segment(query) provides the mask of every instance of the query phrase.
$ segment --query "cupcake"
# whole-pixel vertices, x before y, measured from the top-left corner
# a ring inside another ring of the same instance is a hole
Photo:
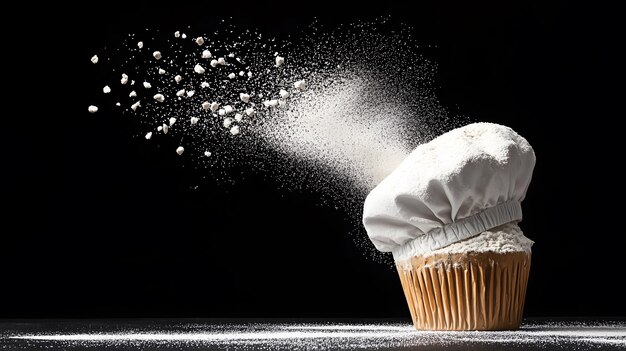
[[[521,321],[529,272],[532,241],[525,237],[517,224],[523,219],[521,205],[528,188],[535,163],[535,155],[529,143],[509,127],[488,123],[475,123],[446,133],[428,143],[418,146],[398,167],[370,192],[364,204],[363,222],[369,237],[378,250],[392,253],[415,327],[421,330],[506,330],[517,329]]]

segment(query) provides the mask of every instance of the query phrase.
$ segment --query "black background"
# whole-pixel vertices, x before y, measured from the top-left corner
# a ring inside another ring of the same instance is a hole
[[[87,107],[103,85],[91,75],[93,67],[89,60],[93,53],[127,33],[149,27],[171,32],[191,26],[201,32],[205,24],[227,17],[281,37],[311,22],[315,14],[322,23],[337,24],[389,14],[393,20],[412,25],[418,41],[438,46],[428,56],[439,64],[437,97],[452,113],[511,126],[534,145],[538,162],[524,207],[523,231],[536,242],[525,316],[625,316],[626,310],[619,281],[624,278],[623,181],[623,133],[616,123],[623,119],[623,83],[617,76],[623,42],[616,9],[567,4],[451,3],[357,5],[348,10],[294,3],[205,2],[198,4],[175,2],[165,5],[137,2],[115,5],[103,1],[67,8],[53,4],[4,15],[17,17],[19,24],[3,30],[4,84],[9,90],[3,102],[3,200],[0,266],[2,270],[0,317],[409,317],[396,272],[365,257],[347,233],[352,229],[341,211],[315,205],[317,193],[279,191],[271,181],[252,176],[232,188],[221,188],[206,181],[195,191],[199,176],[169,149],[148,146],[131,136],[132,130],[119,118],[88,114]]]

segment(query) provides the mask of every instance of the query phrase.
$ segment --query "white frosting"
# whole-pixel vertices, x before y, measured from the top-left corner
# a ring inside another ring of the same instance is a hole
[[[371,240],[379,251],[392,252],[396,261],[421,253],[436,250],[477,235],[497,226],[522,219],[521,202],[524,198],[531,179],[535,161],[533,149],[527,141],[510,128],[491,123],[475,123],[456,129],[442,135],[428,143],[418,146],[398,167],[370,192],[364,204],[363,223]]]

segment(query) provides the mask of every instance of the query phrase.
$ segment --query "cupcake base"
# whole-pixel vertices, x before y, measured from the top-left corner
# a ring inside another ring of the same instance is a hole
[[[500,253],[486,252],[484,253],[469,253],[437,254],[425,257],[417,256],[397,263],[398,272],[409,307],[415,328],[419,330],[513,330],[518,329],[521,321],[530,267],[530,254],[525,252]]]

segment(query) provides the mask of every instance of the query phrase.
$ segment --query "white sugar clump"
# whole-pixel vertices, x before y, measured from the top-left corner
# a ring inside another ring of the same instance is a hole
[[[208,59],[212,57],[212,55],[210,51],[208,50],[204,50],[202,53],[201,58],[206,59]]]
[[[283,65],[285,61],[283,57],[279,56],[276,56],[275,62],[277,67]]]
[[[98,107],[93,105],[92,105],[88,107],[88,111],[91,113],[96,113],[98,111]]]
[[[210,105],[210,108],[212,112],[213,112],[217,111],[220,105],[220,104],[216,102],[212,102]]]
[[[197,37],[195,41],[198,46],[202,46],[204,43],[205,42],[203,37]]]
[[[224,105],[224,110],[226,114],[229,114],[233,112],[234,110],[232,106],[228,105],[226,105],[225,107]]]
[[[166,72],[164,69],[160,68],[159,67],[158,72],[160,75],[164,75]]]
[[[280,97],[284,99],[288,98],[290,96],[289,92],[285,91],[287,90],[281,89],[279,93]]]
[[[230,73],[228,76],[229,79],[234,79],[236,77],[235,73]]]
[[[143,85],[145,89],[150,89],[152,87],[150,83],[148,82],[143,82]]]
[[[162,126],[162,130],[164,134],[167,134],[169,130],[169,126],[167,124],[163,124]]]
[[[148,132],[145,136],[146,141],[147,140],[150,140],[152,136],[152,132]]]
[[[156,51],[153,53],[153,57],[157,60],[160,60],[162,57],[162,55],[160,51]]]
[[[522,231],[516,223],[508,223],[497,227],[493,228],[469,239],[454,243],[441,249],[428,252],[426,255],[459,253],[476,252],[492,252],[496,253],[525,252],[530,253],[533,241],[524,236]]]
[[[299,80],[294,83],[294,87],[299,90],[302,91],[306,89],[306,84],[304,80]]]
[[[199,120],[199,118],[197,117],[191,117],[190,120],[190,124],[193,125],[197,124],[197,123]]]
[[[90,59],[93,64],[97,64],[99,61],[99,59],[97,55],[95,55],[90,58],[92,59]]]
[[[137,111],[135,110],[139,107],[141,107],[140,101],[139,101],[135,102],[135,103],[131,105],[131,109],[134,111]]]
[[[141,49],[142,49],[144,45],[142,41],[139,41],[137,44],[138,48]]]
[[[174,33],[174,37],[177,38],[181,37],[180,36],[180,31],[175,31]]]
[[[211,59],[210,66],[213,67],[217,67],[218,63],[218,61],[214,59],[212,61]]]
[[[191,90],[187,91],[186,95],[188,96],[186,97],[191,97],[195,94],[195,90]]]
[[[182,80],[182,76],[178,75],[177,74],[174,78],[175,82],[178,83]]]
[[[223,122],[223,126],[227,128],[231,126],[232,122],[232,119],[230,118],[225,118]]]
[[[244,71],[240,71],[239,73],[240,74],[238,75],[243,77],[245,74],[245,72]]]
[[[172,116],[169,120],[169,125],[171,126],[175,123],[177,119],[173,117]]]
[[[182,89],[176,92],[176,96],[181,97],[185,95],[185,89]]]
[[[209,83],[205,81],[206,82],[203,82],[200,84],[201,88],[205,88],[209,87]]]
[[[108,86],[104,86],[103,89],[103,93],[107,94],[111,92],[111,88],[107,85]]]
[[[201,66],[202,65],[196,64],[194,68],[194,72],[198,74],[203,74],[205,73],[205,69]]]
[[[129,93],[129,97],[136,97],[137,95],[136,91],[134,90]]]
[[[234,126],[230,129],[230,133],[233,135],[236,135],[240,133],[240,127],[238,126]]]
[[[204,154],[206,157],[210,157],[211,156],[211,152],[209,151],[205,151]]]
[[[243,115],[239,113],[236,113],[234,117],[235,121],[239,122],[243,119]]]
[[[165,99],[164,95],[159,93],[160,94],[156,94],[153,96],[154,100],[158,101],[159,102],[163,102]]]
[[[206,101],[201,104],[202,108],[202,109],[207,110],[211,107],[211,104],[208,102]]]
[[[245,93],[240,93],[240,97],[241,101],[245,102],[243,103],[248,103],[250,99],[250,95]]]
[[[249,108],[245,110],[245,113],[249,116],[251,116],[255,114],[255,112],[254,108]]]
[[[121,78],[120,83],[124,85],[128,83],[128,79],[129,79],[128,75],[127,75],[123,73]]]
[[[223,57],[219,57],[221,58],[218,58],[217,63],[220,65],[225,65],[226,63],[225,59]]]
[[[179,155],[182,155],[184,152],[184,147],[180,146],[176,149],[176,153]]]

